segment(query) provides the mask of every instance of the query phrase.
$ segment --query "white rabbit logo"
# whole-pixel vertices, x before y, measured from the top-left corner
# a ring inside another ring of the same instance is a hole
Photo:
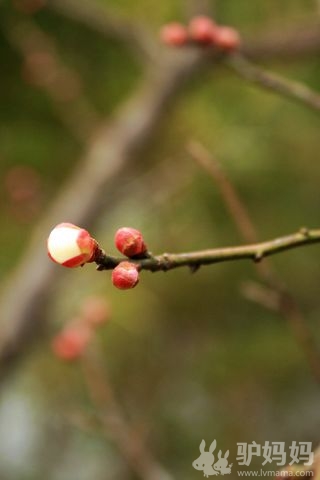
[[[204,473],[204,477],[208,477],[212,475],[218,475],[219,473],[218,471],[213,469],[214,460],[214,456],[212,452],[216,449],[216,439],[212,442],[209,448],[209,451],[205,451],[206,442],[203,439],[199,448],[200,452],[200,456],[191,464],[197,470],[202,470]]]
[[[223,475],[231,473],[231,468],[233,464],[228,465],[228,461],[227,459],[229,455],[229,449],[221,459],[221,449],[218,454],[218,459],[216,463],[214,463],[214,457],[213,453],[216,448],[216,439],[212,442],[209,448],[209,451],[205,451],[206,441],[202,440],[199,448],[200,452],[200,456],[191,464],[197,470],[204,471],[204,477],[209,477],[209,476],[222,474]]]
[[[231,468],[233,464],[230,464],[228,467],[228,461],[227,459],[229,455],[229,450],[227,450],[223,458],[221,458],[221,449],[218,454],[218,460],[214,465],[214,469],[222,474],[223,475],[232,473],[231,472]]]

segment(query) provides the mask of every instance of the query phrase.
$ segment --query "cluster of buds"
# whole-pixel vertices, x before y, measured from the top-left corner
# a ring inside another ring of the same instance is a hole
[[[160,35],[162,42],[170,46],[184,46],[189,43],[195,43],[204,46],[211,46],[225,52],[232,52],[238,49],[241,43],[240,36],[237,30],[229,26],[223,26],[219,25],[211,18],[203,15],[194,17],[187,26],[177,22],[174,22],[164,25],[161,30]]]
[[[74,268],[92,262],[99,263],[99,258],[103,252],[95,239],[91,237],[90,233],[86,230],[69,223],[60,223],[51,232],[48,238],[47,243],[48,255],[54,262],[69,268]],[[142,259],[148,257],[148,251],[141,232],[133,228],[124,227],[117,230],[114,240],[117,249],[128,258],[121,262],[112,270],[112,283],[118,288],[123,290],[133,288],[139,283],[139,266],[137,262],[129,261],[127,259],[135,260]]]
[[[129,227],[123,227],[118,229],[114,238],[115,245],[121,253],[130,259],[137,259],[146,257],[148,254],[147,247],[140,231]],[[139,281],[139,270],[137,264],[127,261],[122,261],[115,268],[112,273],[112,279],[113,285],[120,289],[130,289],[135,287]]]
[[[84,354],[94,335],[97,328],[107,322],[110,318],[111,312],[109,304],[104,298],[97,296],[93,296],[85,299],[82,305],[78,316],[70,321],[53,339],[51,344],[53,353],[60,359],[67,361],[73,361],[78,359]]]

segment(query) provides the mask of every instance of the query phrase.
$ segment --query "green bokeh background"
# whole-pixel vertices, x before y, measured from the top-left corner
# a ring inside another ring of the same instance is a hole
[[[105,364],[121,402],[131,418],[148,426],[150,448],[176,478],[198,479],[203,475],[190,467],[203,437],[209,444],[215,437],[222,451],[228,450],[235,465],[236,442],[286,441],[287,447],[293,440],[319,443],[319,387],[315,383],[303,355],[284,319],[245,299],[241,292],[243,283],[256,277],[251,263],[227,263],[201,269],[194,275],[183,269],[164,274],[142,273],[139,286],[132,291],[122,292],[111,287],[110,272],[97,274],[93,266],[67,272],[56,286],[47,330],[22,360],[3,386],[0,403],[0,480],[40,480],[45,475],[49,480],[134,479],[111,442],[99,432],[83,431],[70,420],[74,412],[93,413],[78,365],[65,365],[51,354],[50,340],[58,328],[77,314],[82,299],[91,293],[105,296],[112,305],[112,319],[99,335],[104,354]],[[319,119],[316,113],[286,99],[247,84],[226,70],[221,68],[196,76],[167,115],[148,149],[143,151],[139,169],[125,177],[115,205],[107,205],[95,226],[94,234],[108,252],[114,252],[113,235],[118,226],[129,225],[141,228],[152,252],[194,250],[209,247],[237,244],[241,241],[214,184],[185,154],[185,145],[191,138],[202,142],[217,156],[244,199],[263,240],[288,233],[304,225],[314,227],[319,226]],[[83,154],[83,145],[70,134],[44,91],[29,84],[23,75],[21,55],[8,40],[12,22],[20,21],[23,15],[6,0],[0,3],[0,55],[1,59],[0,126],[0,245],[0,277],[3,282],[22,255],[37,221],[42,217]],[[145,72],[126,45],[112,38],[108,40],[80,25],[44,9],[33,16],[32,21],[53,38],[61,60],[77,72],[83,83],[85,95],[101,118],[108,119],[136,88]],[[210,5],[219,22],[237,26],[244,37],[252,38],[262,31],[300,23],[319,14],[315,0],[236,0],[218,0]],[[316,341],[320,344],[319,313],[319,246],[315,246],[284,253],[271,261],[301,306]],[[163,22],[186,18],[189,4],[176,0],[164,0],[156,3],[145,0],[100,0],[108,9],[147,26],[156,37]],[[6,185],[8,174],[17,166],[29,166],[37,176],[40,185],[36,212],[24,219],[24,205],[15,206]],[[296,61],[268,64],[271,69],[320,90],[320,58],[311,56]],[[162,163],[161,175],[155,179],[156,166]],[[147,187],[151,177],[154,188]],[[258,459],[251,468],[261,465]]]

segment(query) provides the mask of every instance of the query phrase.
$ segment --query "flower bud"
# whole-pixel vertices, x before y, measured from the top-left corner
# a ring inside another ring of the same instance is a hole
[[[189,35],[193,41],[205,44],[209,44],[215,42],[215,35],[217,27],[213,20],[206,16],[196,16],[190,21],[189,28]]]
[[[129,289],[133,288],[138,284],[139,280],[139,273],[136,265],[132,263],[124,261],[118,264],[112,272],[112,281],[114,286],[120,289]]]
[[[90,329],[82,325],[75,325],[67,327],[54,337],[52,344],[52,349],[55,355],[59,358],[63,360],[71,361],[80,358],[85,351],[91,339],[91,333]]]
[[[186,44],[188,40],[188,33],[186,28],[181,24],[177,22],[173,22],[165,25],[161,28],[160,35],[161,41],[167,45],[172,46],[181,46]]]
[[[143,237],[140,231],[133,228],[124,227],[119,229],[118,229],[115,235],[114,241],[117,248],[121,253],[129,257],[133,257],[137,255],[143,255],[147,250]]]
[[[94,261],[94,259],[98,246],[97,242],[90,235],[85,229],[76,226],[70,223],[60,223],[51,232],[48,238],[47,242],[48,256],[56,263],[71,268],[81,266],[86,263]]]
[[[229,52],[235,51],[239,48],[241,43],[241,39],[239,34],[237,30],[231,27],[225,26],[220,26],[217,28],[215,42],[216,46],[222,50]]]

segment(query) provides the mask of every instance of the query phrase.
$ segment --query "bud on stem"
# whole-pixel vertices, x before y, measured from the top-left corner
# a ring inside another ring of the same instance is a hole
[[[141,256],[147,252],[147,247],[145,243],[142,235],[140,231],[136,229],[129,227],[123,227],[118,229],[115,235],[114,241],[117,248],[120,252],[128,257],[132,257]]]
[[[47,243],[48,255],[54,262],[69,268],[73,268],[95,261],[95,257],[99,249],[99,247],[95,239],[91,237],[88,231],[70,223],[60,223],[51,232],[48,238]]]
[[[120,289],[124,290],[134,288],[138,284],[139,280],[139,274],[138,269],[136,265],[132,263],[124,261],[119,264],[112,272],[112,281],[114,286]]]

